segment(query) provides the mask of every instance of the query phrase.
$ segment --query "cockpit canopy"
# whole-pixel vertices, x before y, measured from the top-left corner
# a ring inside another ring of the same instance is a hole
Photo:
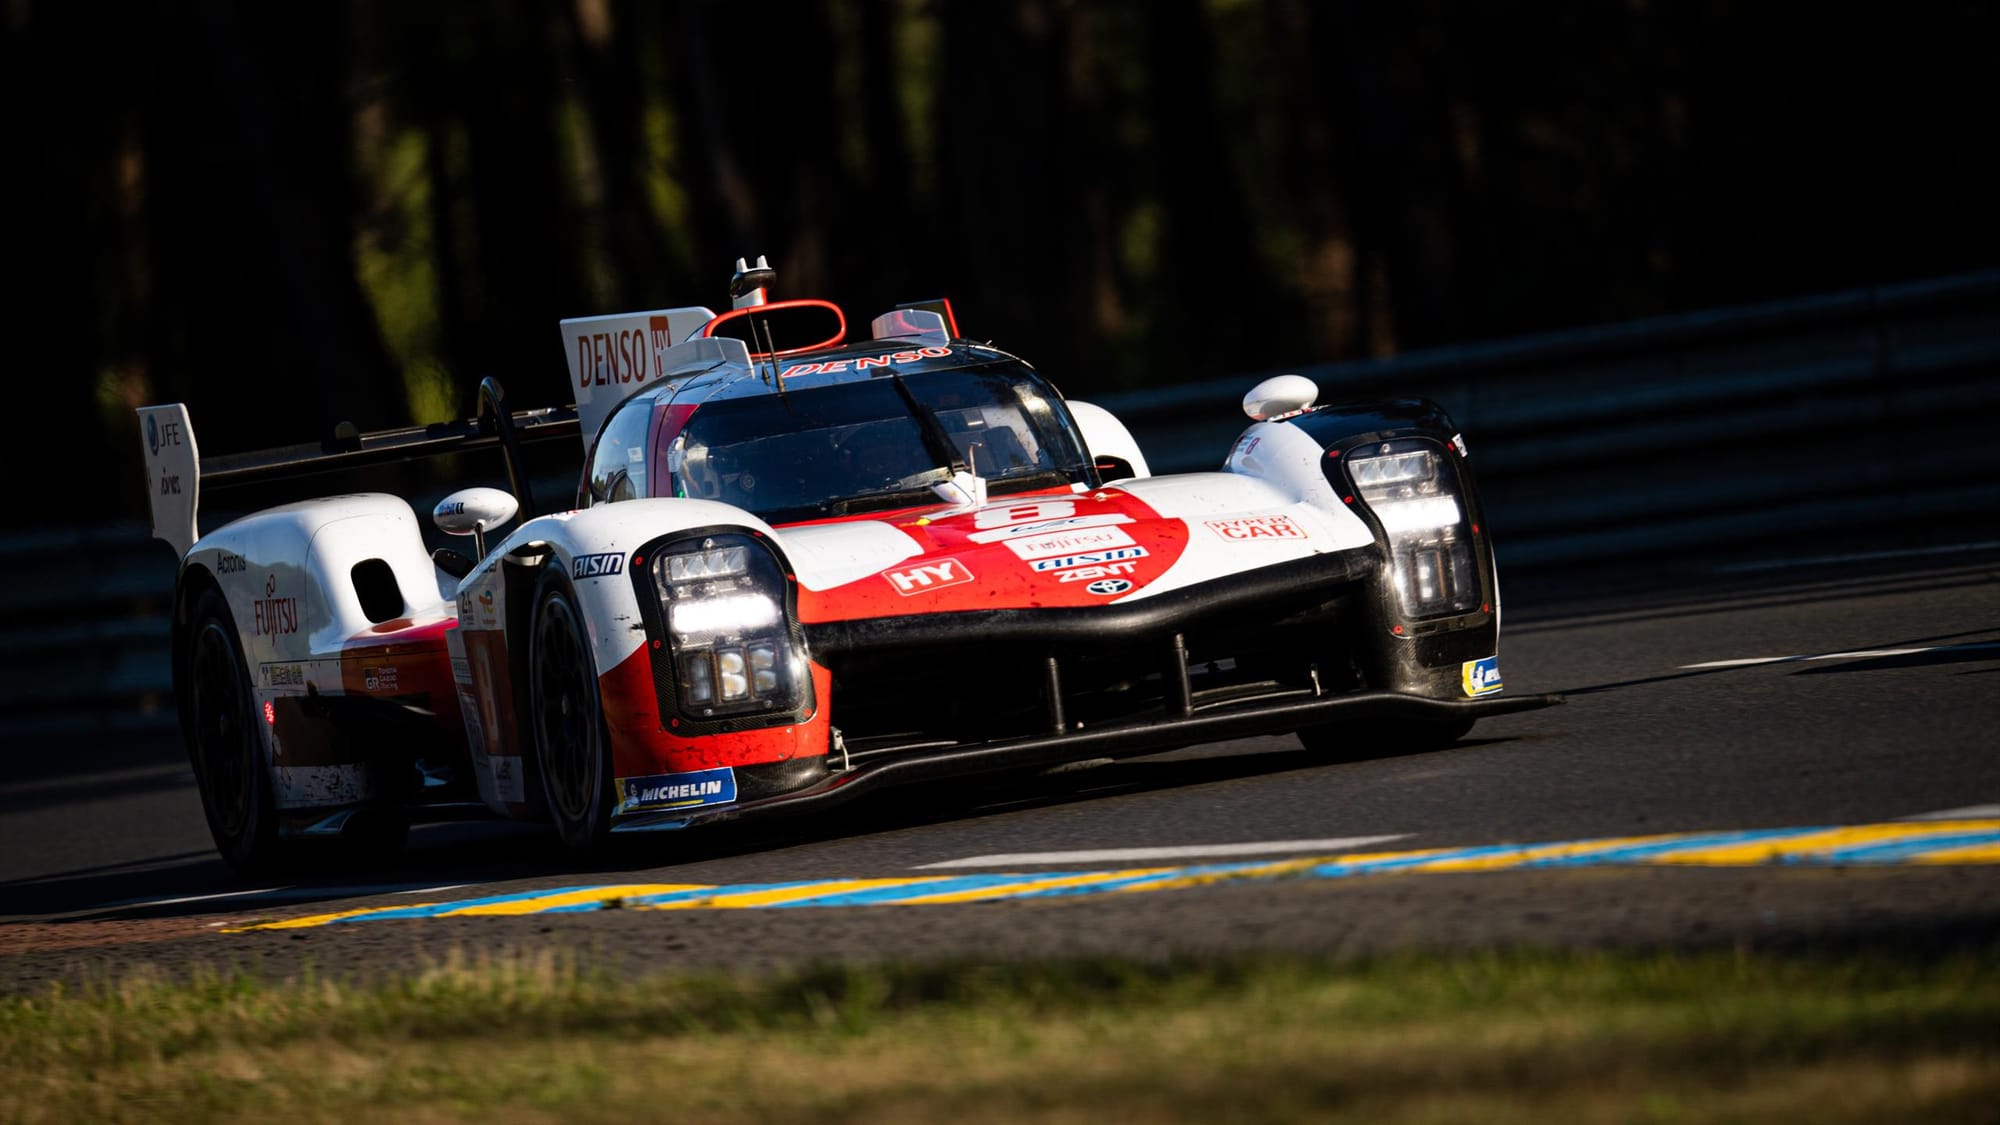
[[[832,382],[795,380],[781,393],[745,375],[757,393],[729,395],[707,386],[664,384],[636,393],[607,420],[590,463],[582,502],[590,505],[640,497],[692,497],[732,504],[775,524],[934,504],[933,487],[966,470],[986,479],[989,495],[1094,482],[1090,460],[1061,399],[1038,374],[1017,360],[1001,358],[973,365],[871,373]]]

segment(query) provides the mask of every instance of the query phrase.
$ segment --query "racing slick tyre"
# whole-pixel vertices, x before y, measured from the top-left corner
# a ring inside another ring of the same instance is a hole
[[[600,708],[597,677],[584,622],[568,579],[559,568],[546,569],[537,586],[528,648],[530,704],[537,767],[549,816],[566,851],[576,859],[598,853],[607,838],[614,804],[609,745]]]
[[[1303,746],[1316,756],[1333,761],[1356,761],[1443,749],[1465,736],[1475,724],[1473,718],[1419,721],[1338,723],[1300,729],[1296,733]]]
[[[184,667],[187,677],[185,735],[207,822],[219,853],[239,874],[259,873],[276,866],[278,848],[276,807],[256,726],[249,678],[227,602],[218,589],[207,587],[194,601]]]

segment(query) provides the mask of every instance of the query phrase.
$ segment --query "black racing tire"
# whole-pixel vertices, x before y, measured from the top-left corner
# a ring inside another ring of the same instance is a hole
[[[1389,722],[1377,720],[1330,724],[1300,729],[1296,733],[1302,745],[1317,757],[1333,761],[1357,761],[1444,749],[1464,737],[1474,727],[1475,718]]]
[[[265,873],[278,865],[279,851],[276,810],[266,758],[257,729],[254,699],[236,627],[222,592],[212,586],[202,589],[193,602],[183,668],[186,676],[184,732],[206,819],[220,856],[241,875]]]
[[[609,742],[602,716],[597,676],[585,626],[572,585],[559,567],[546,570],[537,584],[528,645],[530,719],[538,772],[549,817],[566,853],[579,860],[600,853],[608,837],[614,802]]]

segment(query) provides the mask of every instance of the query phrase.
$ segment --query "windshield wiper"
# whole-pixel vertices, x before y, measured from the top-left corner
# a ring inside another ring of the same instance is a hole
[[[950,474],[970,471],[967,463],[959,457],[955,446],[941,424],[930,410],[923,406],[908,387],[900,374],[893,374],[890,378],[895,389],[909,411],[919,424],[927,450],[935,461],[947,467]]]
[[[832,514],[840,515],[942,503],[930,487],[864,494],[859,496],[826,502],[825,509]]]

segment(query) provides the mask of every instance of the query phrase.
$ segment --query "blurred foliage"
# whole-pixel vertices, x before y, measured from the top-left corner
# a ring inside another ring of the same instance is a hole
[[[1982,152],[1998,125],[1991,55],[2000,9],[1944,0],[1895,8],[1564,0],[1534,7],[1254,0],[809,0],[754,5],[704,0],[134,4],[11,0],[0,17],[11,216],[5,259],[6,355],[38,424],[104,453],[75,473],[86,494],[36,490],[28,517],[68,521],[141,512],[132,405],[185,399],[211,452],[315,439],[341,418],[372,428],[468,413],[479,377],[500,375],[517,404],[568,402],[559,317],[720,302],[734,257],[770,254],[784,295],[826,295],[862,320],[901,300],[949,294],[968,333],[1025,355],[1072,394],[1124,389],[1943,273],[2000,258],[1999,179]]]

